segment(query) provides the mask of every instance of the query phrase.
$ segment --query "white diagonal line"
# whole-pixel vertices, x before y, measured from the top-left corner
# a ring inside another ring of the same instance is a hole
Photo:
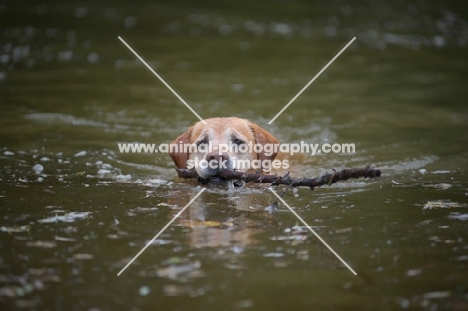
[[[187,207],[193,203],[197,198],[205,189],[206,188],[202,188],[202,190],[184,207],[180,212],[176,214],[170,222],[149,242],[147,244],[128,264],[116,275],[118,276],[126,270],[129,265],[133,263],[133,261],[139,257],[146,249],[147,248],[171,225],[173,221],[183,213]]]
[[[340,256],[322,239],[305,221],[287,204],[273,189],[269,188],[272,193],[292,212],[312,233],[333,253],[354,275],[358,275],[357,274]]]
[[[145,61],[145,60],[138,55],[119,35],[118,39],[122,42],[123,42],[126,47],[145,65],[163,84],[182,102],[197,118],[205,124],[207,123],[198,115],[196,111],[192,109],[192,107],[185,102],[169,85],[165,82],[163,78],[156,73]]]
[[[272,124],[273,121],[282,113],[288,108],[288,106],[292,104],[302,93],[302,92],[320,76],[322,72],[326,70],[347,47],[357,38],[355,36],[335,57],[312,79],[294,98],[290,100],[290,101],[268,124]]]

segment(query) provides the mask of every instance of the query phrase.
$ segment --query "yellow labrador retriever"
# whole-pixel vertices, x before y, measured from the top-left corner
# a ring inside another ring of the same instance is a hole
[[[264,164],[274,160],[277,154],[267,147],[280,144],[278,140],[266,130],[247,120],[235,117],[227,117],[225,118],[213,118],[205,120],[206,124],[202,122],[197,122],[184,133],[178,137],[171,143],[170,156],[178,168],[195,168],[199,176],[204,179],[209,179],[220,171],[224,170],[257,171],[261,168],[265,173],[271,168]],[[247,162],[250,164],[255,163],[260,164],[260,167],[255,165],[243,165]]]

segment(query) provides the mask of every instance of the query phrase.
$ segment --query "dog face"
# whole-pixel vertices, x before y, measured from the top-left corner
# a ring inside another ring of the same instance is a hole
[[[189,128],[188,131],[176,138],[171,144],[170,155],[178,169],[187,167],[188,162],[195,163],[203,161],[205,165],[194,165],[199,176],[205,180],[215,175],[220,171],[225,169],[232,170],[244,170],[236,163],[241,163],[238,161],[268,160],[272,161],[276,157],[276,153],[267,156],[264,152],[254,152],[255,148],[248,148],[248,146],[258,144],[263,146],[267,144],[279,144],[278,140],[268,132],[257,125],[247,120],[235,117],[230,117],[226,118],[214,118],[205,120],[206,124],[202,122],[198,122]],[[192,149],[186,148],[182,150],[181,145],[189,145],[198,147]],[[228,150],[222,149],[222,146],[234,146]],[[178,145],[180,148],[172,148],[172,145]]]

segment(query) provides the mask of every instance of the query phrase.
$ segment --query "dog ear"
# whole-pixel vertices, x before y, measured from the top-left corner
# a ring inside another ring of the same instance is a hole
[[[257,125],[251,122],[249,122],[249,126],[252,131],[253,131],[255,140],[255,143],[260,144],[263,146],[266,144],[277,145],[279,144],[279,141],[270,133],[264,129]],[[262,161],[263,163],[263,160],[270,160],[270,161],[274,160],[278,152],[274,152],[270,155],[266,155],[264,151],[260,152],[262,153],[258,153],[258,159]],[[276,149],[278,148],[273,148]]]
[[[188,131],[176,138],[170,145],[169,152],[170,156],[176,165],[178,169],[185,169],[187,166],[187,161],[189,158],[189,148],[184,148],[184,144],[190,144],[190,140],[192,129],[189,127]],[[172,145],[178,145],[176,146],[171,146]]]

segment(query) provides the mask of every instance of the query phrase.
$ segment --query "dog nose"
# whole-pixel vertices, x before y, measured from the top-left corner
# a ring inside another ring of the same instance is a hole
[[[216,161],[218,163],[215,163],[217,168],[220,169],[226,168],[225,165],[229,158],[227,154],[228,153],[223,153],[219,154],[219,152],[211,152],[206,155],[206,160],[208,163]],[[223,164],[224,166],[224,167],[222,166]]]

